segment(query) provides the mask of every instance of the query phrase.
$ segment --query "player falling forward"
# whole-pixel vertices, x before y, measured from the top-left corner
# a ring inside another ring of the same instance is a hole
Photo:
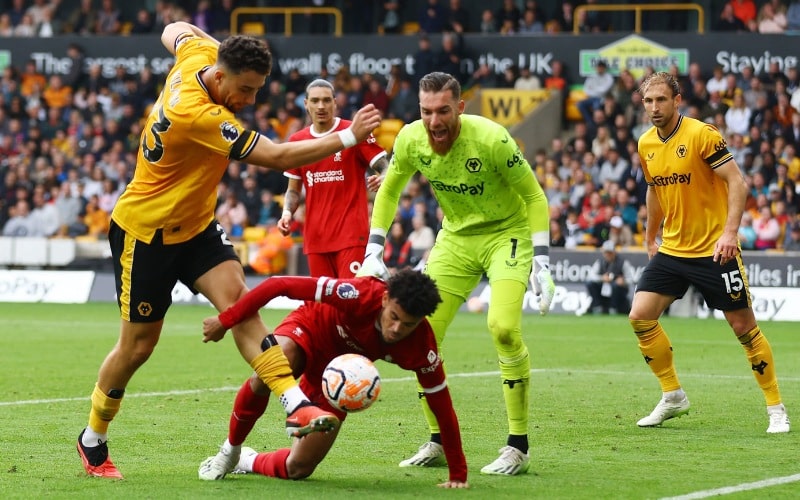
[[[648,187],[646,201],[648,221],[645,240],[650,259],[638,283],[629,318],[645,361],[658,379],[663,393],[661,399],[651,414],[637,421],[640,427],[651,427],[688,413],[690,404],[676,374],[671,343],[658,318],[675,299],[683,296],[691,284],[699,291],[709,306],[722,312],[743,348],[757,382],[765,397],[769,419],[768,433],[785,433],[790,431],[790,423],[780,394],[771,347],[755,319],[737,235],[748,190],[740,169],[727,147],[726,141],[715,127],[682,115],[678,111],[682,99],[678,82],[667,73],[660,72],[647,77],[640,88],[644,106],[654,126],[639,138],[638,149]],[[663,233],[661,245],[656,240],[657,231],[663,220]]]
[[[272,277],[263,282],[222,313],[204,321],[205,340],[215,340],[224,335],[225,330],[258,313],[260,307],[279,296],[308,301],[286,317],[264,341],[263,347],[279,345],[288,359],[295,376],[300,377],[300,386],[313,402],[334,414],[343,422],[348,415],[330,406],[322,391],[322,374],[329,361],[343,353],[358,353],[372,360],[381,359],[415,372],[437,421],[442,429],[442,443],[450,468],[449,480],[439,485],[445,488],[468,488],[466,461],[462,448],[459,426],[452,403],[434,334],[425,318],[441,301],[435,283],[428,277],[410,269],[399,272],[386,282],[373,277],[345,279],[297,277]],[[266,409],[270,394],[269,388],[255,374],[240,387],[229,422],[229,433],[218,454],[205,460],[199,468],[199,478],[207,480],[219,480],[235,469],[285,479],[301,479],[310,476],[332,447],[340,428],[295,439],[291,447],[260,454],[242,444],[256,422]]]
[[[181,21],[165,26],[160,40],[177,59],[144,127],[134,177],[114,207],[109,235],[121,318],[119,340],[102,364],[92,396],[88,425],[78,436],[77,450],[88,475],[119,479],[123,477],[109,457],[107,442],[108,425],[118,412],[127,384],[138,368],[147,361],[159,339],[174,285],[179,280],[196,293],[202,292],[218,310],[224,310],[247,292],[242,267],[230,241],[214,217],[218,185],[231,159],[285,171],[315,161],[363,141],[380,122],[380,114],[370,105],[356,113],[351,127],[316,141],[276,144],[254,131],[245,129],[233,114],[254,103],[257,91],[265,84],[273,59],[263,40],[245,36],[232,36],[220,43],[195,26]],[[291,435],[335,429],[339,422],[334,415],[310,404],[292,376],[292,371],[281,349],[261,349],[261,342],[268,332],[259,317],[251,317],[232,331],[241,355],[271,389],[279,395],[288,415],[286,429]]]

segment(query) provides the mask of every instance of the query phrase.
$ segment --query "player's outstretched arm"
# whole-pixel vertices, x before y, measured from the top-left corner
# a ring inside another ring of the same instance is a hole
[[[344,130],[310,141],[299,141],[276,144],[264,136],[259,137],[254,149],[246,158],[246,162],[260,166],[284,171],[320,160],[345,148],[353,146],[365,139],[379,125],[381,120],[380,113],[371,103],[359,110],[353,118],[351,126]]]
[[[175,55],[175,43],[179,36],[188,32],[194,35],[205,39],[219,45],[219,41],[212,37],[196,26],[186,22],[179,21],[168,24],[164,29],[161,36],[161,40],[163,45],[171,54]]]

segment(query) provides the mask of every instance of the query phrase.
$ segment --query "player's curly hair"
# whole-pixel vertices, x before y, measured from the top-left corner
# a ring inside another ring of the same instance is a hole
[[[449,90],[455,100],[461,100],[461,89],[460,84],[457,79],[448,73],[440,72],[432,72],[422,77],[419,83],[419,88],[420,92],[430,92],[435,93]]]
[[[265,41],[254,37],[242,35],[235,35],[227,38],[220,43],[218,50],[217,62],[233,74],[239,74],[245,71],[253,71],[260,74],[269,75],[272,68],[272,56]]]
[[[674,76],[666,72],[655,72],[646,77],[642,82],[639,89],[639,93],[643,96],[650,86],[657,84],[664,84],[673,91],[673,98],[681,93],[680,84]]]
[[[402,309],[409,314],[416,317],[423,317],[432,314],[442,300],[435,282],[428,276],[419,272],[404,268],[388,279],[387,286],[389,298],[395,299]]]

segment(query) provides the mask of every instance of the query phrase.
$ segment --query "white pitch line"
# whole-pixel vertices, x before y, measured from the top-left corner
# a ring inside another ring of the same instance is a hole
[[[724,495],[765,488],[778,485],[800,482],[800,474],[795,474],[790,476],[778,477],[763,480],[749,483],[745,483],[733,486],[723,487],[714,489],[698,491],[683,495],[671,497],[666,497],[659,500],[694,500]]]
[[[161,397],[187,395],[214,392],[233,392],[238,390],[239,386],[224,387],[137,393],[126,393],[125,398]],[[603,370],[588,370],[564,368],[562,369],[532,369],[530,373],[567,373],[592,375],[633,376],[651,376],[649,371],[634,372]],[[88,400],[88,396],[78,397],[42,399],[11,401],[0,401],[0,407],[74,402]],[[446,374],[450,378],[469,378],[491,376],[499,376],[499,371],[486,371],[482,372],[473,372]],[[753,377],[747,376],[694,374],[682,375],[682,378],[727,379],[744,379],[749,380]],[[382,379],[382,381],[390,383],[399,382],[416,381],[415,376],[391,378]],[[800,378],[794,377],[782,377],[780,382],[799,382]]]

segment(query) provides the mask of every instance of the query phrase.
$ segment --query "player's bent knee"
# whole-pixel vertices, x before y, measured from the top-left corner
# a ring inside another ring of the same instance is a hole
[[[307,478],[312,475],[316,468],[317,463],[302,463],[298,461],[287,461],[287,474],[289,479],[296,480],[301,480]]]
[[[512,324],[512,322],[505,321],[498,319],[494,320],[490,319],[488,323],[488,328],[496,344],[505,345],[511,345],[521,342],[521,332],[518,324]]]

